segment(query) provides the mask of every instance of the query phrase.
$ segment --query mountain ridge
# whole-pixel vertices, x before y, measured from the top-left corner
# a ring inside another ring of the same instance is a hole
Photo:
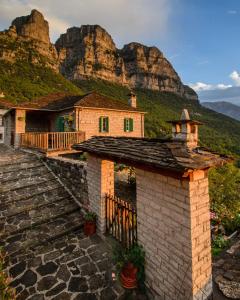
[[[149,47],[138,42],[134,42],[124,45],[122,49],[117,48],[110,34],[103,28],[99,25],[83,25],[80,27],[72,27],[67,29],[66,33],[61,34],[55,45],[59,55],[60,61],[60,69],[63,75],[71,80],[90,78],[102,79],[117,83],[132,88],[144,88],[161,91],[172,92],[193,100],[198,100],[197,94],[189,87],[185,86],[169,61],[164,56],[162,52],[155,46]]]
[[[217,112],[228,116],[239,121],[240,121],[240,106],[234,104],[226,101],[217,101],[213,102],[203,102],[201,103],[203,106],[213,110]]]

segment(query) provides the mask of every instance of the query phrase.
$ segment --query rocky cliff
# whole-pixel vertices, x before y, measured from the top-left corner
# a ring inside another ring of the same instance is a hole
[[[197,94],[190,88],[182,84],[181,80],[169,61],[164,56],[162,52],[157,47],[150,47],[137,43],[132,43],[125,45],[121,50],[117,48],[111,36],[100,25],[84,25],[79,28],[75,27],[69,28],[66,33],[60,36],[55,45],[59,55],[61,72],[69,79],[81,79],[90,77],[103,79],[121,84],[126,85],[132,88],[143,88],[155,90],[173,92],[189,99],[197,100]]]
[[[31,14],[26,16],[18,17],[12,21],[12,26],[15,26],[17,34],[21,36],[31,38],[47,44],[50,44],[49,31],[49,27],[48,23],[44,18],[44,17],[40,12],[36,10],[32,10]]]
[[[31,63],[38,64],[48,67],[59,73],[59,65],[58,54],[54,45],[50,43],[49,32],[49,27],[48,23],[44,18],[42,14],[36,10],[32,10],[31,15],[19,17],[13,20],[11,25],[7,31],[0,32],[0,59],[7,61],[12,63],[18,60],[26,60]]]
[[[13,20],[9,29],[0,33],[0,60],[5,60],[12,63],[19,60],[26,60],[31,63],[38,65],[49,67],[56,72],[60,72],[69,80],[75,79],[98,78],[113,82],[133,88],[143,88],[155,90],[173,92],[192,100],[198,100],[197,94],[190,88],[182,84],[181,80],[171,64],[164,56],[162,52],[156,47],[150,47],[137,43],[131,43],[126,45],[121,49],[117,48],[112,38],[105,29],[98,25],[84,25],[80,27],[73,27],[68,29],[66,33],[62,34],[57,41],[55,45],[51,44],[49,36],[49,26],[43,15],[36,10],[32,10],[30,15],[19,17]]]

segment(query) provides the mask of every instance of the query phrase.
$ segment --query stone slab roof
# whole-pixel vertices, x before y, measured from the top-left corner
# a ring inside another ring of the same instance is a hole
[[[94,137],[80,144],[73,145],[73,149],[80,150],[100,156],[107,159],[118,161],[131,165],[144,165],[156,169],[166,170],[183,174],[194,170],[207,169],[213,166],[221,165],[231,160],[229,157],[211,152],[204,148],[198,147],[192,150],[188,149],[182,142],[174,142],[170,140],[139,138],[113,137],[99,137]]]
[[[129,111],[133,111],[140,112],[140,110],[132,107],[119,101],[111,99],[105,96],[99,94],[95,92],[90,93],[85,95],[75,95],[63,93],[58,93],[50,94],[46,96],[38,98],[34,100],[17,104],[12,108],[33,109],[42,110],[57,111],[75,107],[80,107],[101,109],[107,109]]]

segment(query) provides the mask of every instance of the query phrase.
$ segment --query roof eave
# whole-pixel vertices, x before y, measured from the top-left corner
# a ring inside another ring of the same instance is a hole
[[[136,113],[147,114],[147,112],[135,110],[121,109],[114,108],[110,109],[112,108],[97,107],[89,106],[90,107],[86,106],[74,105],[75,108],[88,109],[104,110],[114,111],[129,112]]]

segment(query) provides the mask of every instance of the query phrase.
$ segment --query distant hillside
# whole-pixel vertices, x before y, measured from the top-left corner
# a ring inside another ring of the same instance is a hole
[[[240,87],[238,86],[234,86],[236,87],[230,87],[226,89],[219,89],[203,91],[199,91],[198,94],[199,98],[201,102],[220,102],[218,101],[225,102],[230,102],[236,105],[240,106]]]
[[[201,103],[203,106],[213,110],[219,113],[220,113],[224,114],[230,117],[240,121],[240,106],[232,104],[233,103],[222,101],[219,101],[215,102],[203,102]]]
[[[146,90],[136,89],[138,104],[143,110],[147,112],[145,119],[145,135],[148,137],[159,137],[171,134],[171,126],[165,122],[168,120],[179,118],[182,109],[187,107],[193,118],[202,121],[206,125],[200,126],[200,136],[201,144],[214,150],[224,153],[234,153],[240,156],[240,146],[239,142],[240,136],[240,122],[226,116],[217,113],[202,106],[196,101],[191,101],[171,93]],[[127,95],[129,91],[127,88],[101,80],[83,80],[73,82],[80,87],[82,91],[87,92],[93,90],[95,90],[112,98],[125,102],[127,102]]]

